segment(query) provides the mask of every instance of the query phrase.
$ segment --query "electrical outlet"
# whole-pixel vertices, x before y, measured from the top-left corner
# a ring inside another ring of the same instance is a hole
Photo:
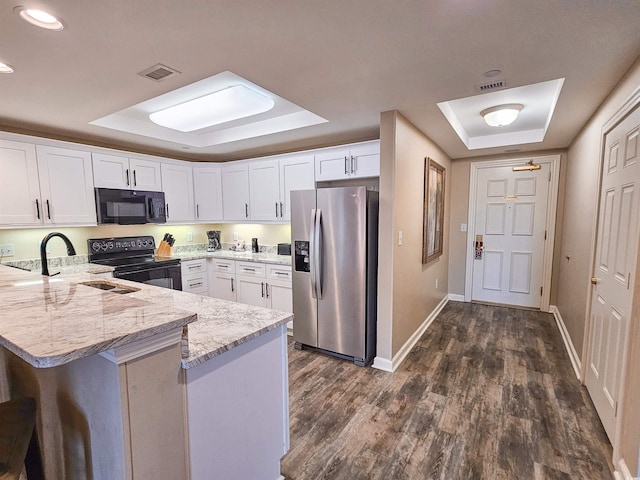
[[[192,232],[188,232],[186,235],[187,242],[192,242],[193,240],[193,234]]]
[[[463,232],[467,232],[467,225],[466,223],[462,223],[460,227],[460,231]]]
[[[238,240],[238,234],[237,232],[233,232],[233,240],[236,241]]]
[[[0,257],[6,257],[13,256],[15,255],[14,250],[14,244],[0,244]]]

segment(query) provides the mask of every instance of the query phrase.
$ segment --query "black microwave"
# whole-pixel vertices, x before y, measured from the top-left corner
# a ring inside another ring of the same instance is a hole
[[[131,224],[166,223],[165,198],[164,192],[160,192],[114,189],[101,188],[95,188],[95,192],[98,224],[119,224],[124,225]]]

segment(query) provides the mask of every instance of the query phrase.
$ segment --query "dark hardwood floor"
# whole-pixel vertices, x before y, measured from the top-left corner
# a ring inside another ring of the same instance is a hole
[[[364,368],[310,351],[297,351],[289,343],[290,387],[291,449],[282,461],[282,473],[287,480],[344,479],[510,479],[612,479],[611,447],[586,391],[576,378],[552,315],[539,312],[450,301],[396,372],[392,374],[369,368]]]

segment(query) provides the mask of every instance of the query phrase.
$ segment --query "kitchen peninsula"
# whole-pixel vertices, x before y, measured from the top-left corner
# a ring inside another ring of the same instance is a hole
[[[291,314],[85,273],[64,273],[53,278],[0,265],[0,400],[33,395],[38,403],[37,429],[47,479],[178,479],[243,478],[274,480],[280,477],[279,460],[289,448],[286,323],[292,318]]]

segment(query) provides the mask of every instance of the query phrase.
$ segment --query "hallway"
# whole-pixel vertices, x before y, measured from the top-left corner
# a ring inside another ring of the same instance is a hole
[[[585,389],[576,378],[552,315],[538,312],[450,301],[395,373],[391,374],[370,368],[362,368],[316,353],[296,350],[289,344],[291,419],[291,449],[282,462],[282,473],[287,480],[336,479],[574,479],[612,479],[611,447]]]

